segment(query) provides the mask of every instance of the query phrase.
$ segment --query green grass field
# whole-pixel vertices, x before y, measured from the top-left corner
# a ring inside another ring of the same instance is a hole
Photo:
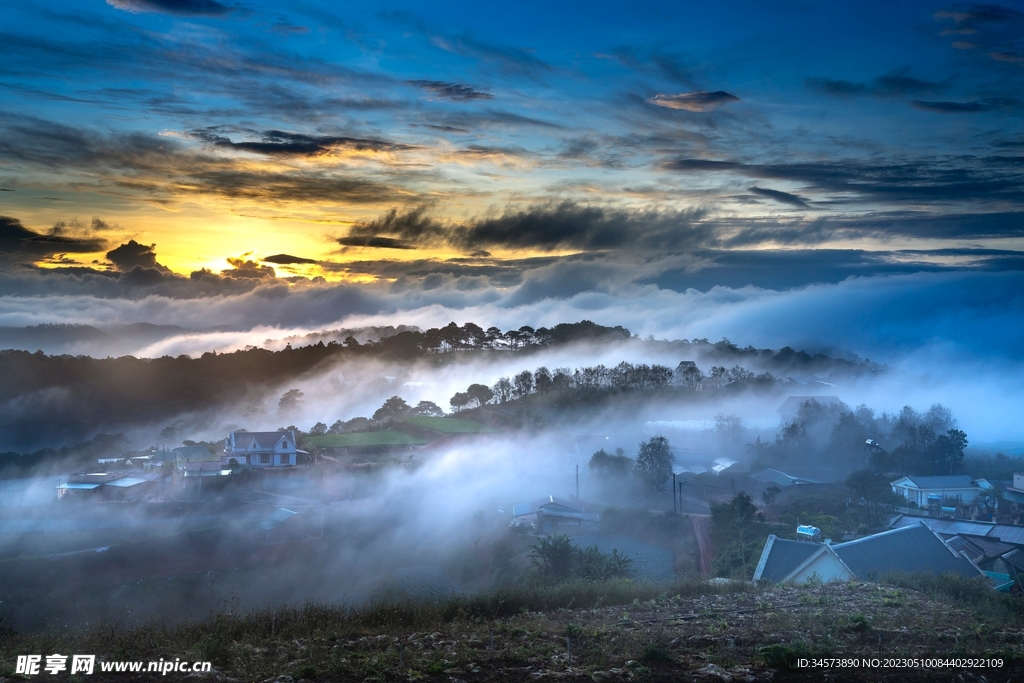
[[[380,446],[414,445],[425,444],[427,440],[409,435],[402,432],[389,430],[369,432],[355,432],[339,434],[331,434],[308,437],[309,443],[318,448],[334,448]]]
[[[402,421],[410,424],[446,434],[484,433],[494,431],[484,425],[474,420],[440,417],[418,416],[406,418]]]

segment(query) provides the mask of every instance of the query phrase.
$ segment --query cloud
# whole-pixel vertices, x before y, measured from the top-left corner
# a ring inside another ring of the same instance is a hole
[[[37,233],[25,227],[16,217],[0,216],[0,258],[6,260],[22,258],[38,258],[63,253],[88,253],[102,250],[105,245],[105,240],[91,237],[77,237],[64,235],[61,226],[55,226],[49,234]]]
[[[693,112],[706,112],[724,104],[741,100],[739,98],[724,91],[695,91],[673,95],[658,94],[646,101],[652,104],[662,107]]]
[[[147,246],[140,244],[134,240],[130,241],[108,252],[105,257],[121,271],[127,271],[135,267],[148,268],[168,272],[166,268],[156,262],[155,244]]]
[[[781,203],[801,208],[810,208],[806,200],[797,195],[781,191],[753,186],[748,190],[756,194],[773,200]]]
[[[870,200],[888,202],[916,202],[927,200],[938,203],[971,200],[1000,200],[1016,205],[1021,203],[1024,189],[1024,175],[1016,163],[1001,160],[997,157],[961,157],[950,158],[919,158],[912,161],[895,161],[889,162],[857,159],[763,164],[749,164],[733,161],[692,158],[682,158],[665,162],[662,168],[685,173],[723,172],[743,177],[804,183],[809,187],[842,195],[845,199],[835,199],[836,204]]]
[[[503,75],[537,80],[553,71],[553,66],[533,55],[534,50],[487,43],[468,35],[456,36],[446,36],[434,33],[429,40],[436,47],[450,53],[478,60],[494,67]]]
[[[988,54],[993,60],[1002,62],[1015,63],[1019,63],[1024,62],[1024,56],[1013,52],[992,52]]]
[[[217,147],[245,151],[267,155],[285,155],[316,156],[329,154],[341,149],[378,152],[385,151],[413,150],[412,146],[376,140],[337,136],[313,136],[276,130],[261,132],[259,141],[250,141],[234,142],[227,137],[210,130],[204,131],[193,131],[193,135],[202,140]]]
[[[316,260],[294,256],[286,254],[278,254],[266,257],[262,259],[263,262],[272,263],[279,265],[300,264],[314,264],[318,263]]]
[[[913,107],[923,110],[944,113],[979,113],[1013,106],[1017,104],[1017,100],[1006,98],[984,98],[986,99],[965,102],[943,101],[924,101],[916,100],[909,102]]]
[[[969,25],[975,22],[1003,23],[1015,21],[1024,17],[1022,13],[1009,8],[988,4],[967,4],[956,10],[944,10],[936,11],[933,16],[937,19],[952,19],[956,25]]]
[[[395,249],[414,249],[417,247],[402,240],[387,237],[373,236],[349,236],[336,239],[338,243],[346,247],[361,247]]]
[[[814,77],[804,78],[805,87],[813,92],[838,97],[862,95],[866,94],[881,97],[895,97],[941,91],[946,88],[947,84],[919,79],[908,75],[908,70],[904,69],[890,72],[875,78],[869,83]]]
[[[462,84],[441,81],[421,80],[412,80],[408,83],[422,88],[440,97],[457,101],[469,101],[481,99],[489,100],[494,98],[493,94],[477,90],[471,86]]]
[[[591,250],[620,249],[627,245],[637,248],[655,248],[693,244],[707,236],[707,231],[698,222],[705,212],[700,209],[681,211],[630,211],[583,205],[572,201],[564,201],[559,203],[535,205],[525,209],[509,208],[501,216],[480,218],[462,223],[444,223],[427,215],[427,207],[420,207],[403,214],[392,210],[371,223],[353,226],[348,239],[358,246],[370,246],[359,239],[388,237],[420,245],[442,244],[468,251],[486,250],[496,248],[515,250],[526,249],[548,251],[564,248]]]
[[[398,196],[415,197],[417,192],[410,188],[400,189],[401,173],[375,175],[371,169],[313,168],[282,165],[257,166],[244,160],[186,146],[172,136],[137,133],[103,134],[43,120],[15,115],[0,117],[0,158],[23,171],[54,173],[60,177],[82,179],[79,188],[93,186],[104,191],[136,195],[145,200],[166,203],[191,195],[209,195],[252,201],[318,201],[330,203],[369,203],[395,200]],[[329,153],[332,144],[356,150],[393,150],[403,147],[388,142],[342,137],[317,137],[268,130],[264,141],[248,143],[221,142],[223,147],[245,149],[272,157]],[[216,134],[205,131],[216,149]]]
[[[232,278],[262,279],[267,278],[276,278],[276,271],[270,266],[264,266],[255,261],[243,258],[229,258],[226,259],[233,268],[221,271],[222,275]]]
[[[107,0],[107,4],[115,8],[135,13],[158,13],[182,16],[222,16],[230,13],[234,9],[213,0]]]

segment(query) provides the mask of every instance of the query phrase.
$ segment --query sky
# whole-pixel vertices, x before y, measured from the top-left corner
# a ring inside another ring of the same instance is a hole
[[[338,323],[441,325],[451,319],[512,327],[588,319],[662,337],[729,337],[739,343],[841,347],[876,357],[937,348],[978,358],[1019,359],[1024,329],[1024,3],[860,2],[817,3],[518,2],[513,11],[486,3],[298,2],[277,5],[213,0],[121,0],[36,3],[14,1],[5,5],[0,70],[0,326],[150,322],[220,330],[318,329]]]

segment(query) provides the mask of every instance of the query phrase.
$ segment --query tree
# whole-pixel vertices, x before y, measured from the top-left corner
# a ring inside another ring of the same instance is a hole
[[[493,388],[493,395],[497,397],[500,403],[506,403],[512,398],[513,392],[513,383],[506,377],[501,377],[495,384]]]
[[[636,471],[648,485],[655,489],[660,489],[672,474],[672,468],[673,458],[667,438],[659,435],[641,443],[636,462]]]
[[[893,491],[888,477],[876,473],[869,469],[862,469],[852,472],[845,481],[846,486],[852,490],[857,498],[858,507],[864,512],[863,526],[872,527],[888,519],[897,506],[907,504],[904,498]]]
[[[559,579],[567,578],[572,572],[575,558],[574,548],[567,535],[557,535],[553,537],[540,537],[537,543],[530,545],[531,550],[529,557],[532,563],[542,575],[548,578]]]
[[[485,385],[479,384],[472,384],[467,388],[467,392],[469,399],[476,402],[478,406],[482,406],[491,401],[494,397],[494,393],[490,388]]]
[[[532,393],[534,385],[534,378],[532,373],[528,370],[524,370],[513,377],[514,391],[515,397],[522,398]]]
[[[470,402],[472,400],[468,392],[456,392],[450,400],[450,404],[454,411],[458,412],[465,408]]]
[[[772,484],[762,492],[762,500],[766,506],[773,505],[779,493],[781,493],[781,488],[774,484]]]
[[[423,400],[419,402],[416,406],[412,408],[410,414],[414,416],[421,416],[444,417],[444,412],[435,402]]]
[[[279,400],[278,405],[280,411],[289,411],[301,408],[304,396],[303,392],[297,389],[291,389],[282,394]]]
[[[308,431],[309,435],[314,436],[318,436],[323,435],[327,433],[328,428],[326,424],[322,422],[318,422]]]
[[[590,471],[601,476],[612,477],[619,479],[626,477],[628,475],[634,464],[633,460],[627,457],[620,452],[616,454],[609,454],[603,448],[593,454],[588,464],[588,467]]]
[[[767,533],[767,527],[763,515],[756,507],[748,494],[740,491],[728,503],[711,503],[712,542],[717,551],[713,566],[714,573],[719,576],[741,575],[749,579],[753,574],[757,558],[762,549]]]
[[[534,379],[536,391],[541,394],[546,393],[552,388],[552,376],[547,367],[542,366],[537,368],[534,374]]]
[[[389,419],[397,419],[405,416],[411,409],[405,401],[398,396],[392,396],[384,402],[384,403],[372,416],[375,421],[383,421]]]

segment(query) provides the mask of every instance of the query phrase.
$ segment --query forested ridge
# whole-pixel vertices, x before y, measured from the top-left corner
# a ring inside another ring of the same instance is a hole
[[[129,357],[97,359],[85,356],[52,356],[15,350],[0,351],[0,428],[7,448],[25,448],[44,441],[52,444],[78,441],[99,430],[115,430],[120,425],[144,424],[169,418],[181,413],[201,411],[240,400],[297,378],[327,364],[350,359],[372,359],[387,363],[406,363],[420,359],[443,363],[467,353],[529,353],[547,347],[576,342],[670,345],[684,357],[706,356],[750,360],[795,372],[838,371],[844,373],[876,372],[880,367],[867,361],[842,360],[785,349],[778,351],[738,347],[725,340],[713,344],[705,340],[666,342],[636,339],[623,327],[606,327],[587,321],[534,329],[527,326],[503,332],[495,328],[484,329],[472,323],[418,331],[406,331],[362,344],[351,336],[342,341],[289,347],[277,352],[255,347],[230,353],[208,352],[197,358],[185,356],[144,359]]]

